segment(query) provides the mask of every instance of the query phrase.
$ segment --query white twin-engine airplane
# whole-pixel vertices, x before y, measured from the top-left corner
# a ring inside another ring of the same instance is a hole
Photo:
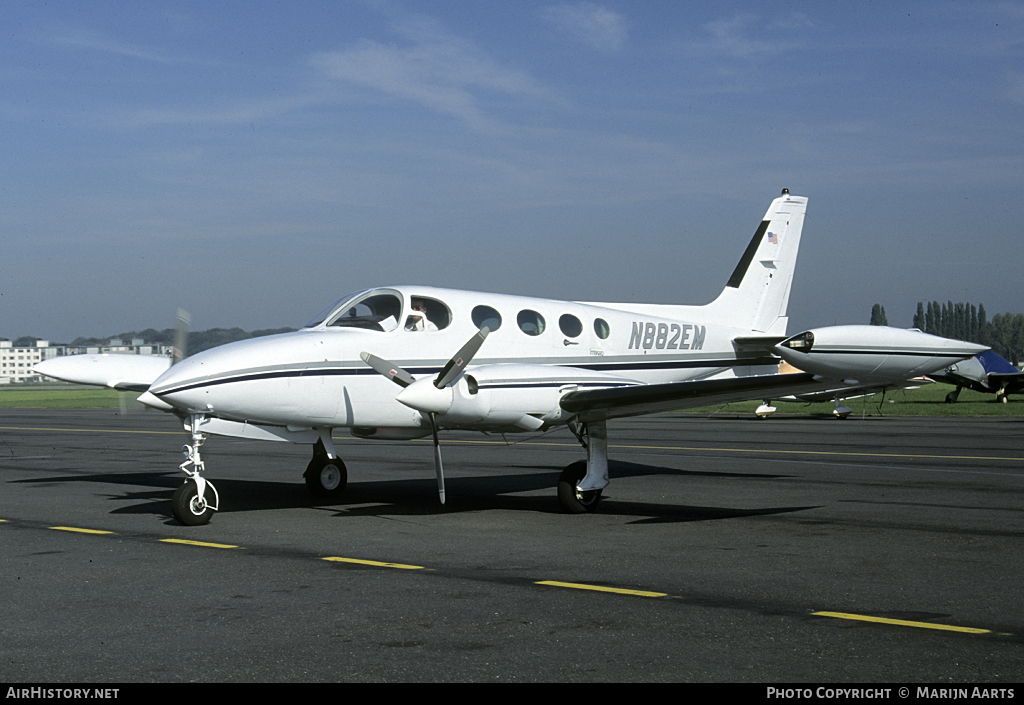
[[[442,504],[445,498],[438,429],[465,429],[486,432],[538,432],[565,424],[585,448],[587,460],[570,464],[559,478],[557,494],[564,510],[576,513],[593,512],[608,482],[608,419],[736,401],[893,384],[943,368],[985,350],[982,346],[931,336],[918,331],[872,326],[827,327],[786,338],[787,306],[808,199],[784,192],[772,203],[721,295],[705,306],[573,302],[415,286],[394,286],[363,291],[340,299],[296,332],[245,340],[204,351],[171,366],[117,368],[128,356],[70,356],[37,364],[38,373],[70,381],[144,390],[140,402],[181,416],[192,438],[180,467],[189,477],[171,500],[174,516],[185,525],[206,524],[220,504],[217,492],[205,477],[199,449],[207,434],[311,444],[314,452],[304,476],[313,495],[332,499],[344,491],[348,473],[332,442],[332,430],[347,427],[357,438],[410,439],[433,435],[436,478]],[[801,371],[779,375],[779,357]]]

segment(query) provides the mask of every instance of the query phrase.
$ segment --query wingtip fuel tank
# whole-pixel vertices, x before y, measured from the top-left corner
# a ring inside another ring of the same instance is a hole
[[[874,383],[896,379],[906,379],[931,373],[984,351],[987,347],[973,343],[934,336],[917,330],[865,325],[827,327],[809,330],[793,336],[775,346],[774,351],[785,361],[803,371],[852,384]]]

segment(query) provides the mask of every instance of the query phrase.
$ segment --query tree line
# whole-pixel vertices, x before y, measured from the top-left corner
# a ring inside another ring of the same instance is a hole
[[[188,335],[186,353],[190,355],[234,341],[286,332],[293,332],[295,328],[285,328],[257,330],[250,332],[237,327],[229,329],[217,328],[200,331],[190,331]],[[75,346],[104,345],[112,338],[128,341],[139,337],[149,344],[158,344],[173,345],[176,331],[173,327],[161,330],[150,328],[141,331],[132,331],[104,338],[78,337],[70,344]]]
[[[990,347],[998,354],[1014,364],[1024,358],[1024,314],[996,314],[989,321],[984,305],[948,302],[941,304],[937,301],[919,302],[913,318],[913,327],[932,335],[978,343]],[[886,325],[884,308],[876,303],[872,310],[871,325]]]

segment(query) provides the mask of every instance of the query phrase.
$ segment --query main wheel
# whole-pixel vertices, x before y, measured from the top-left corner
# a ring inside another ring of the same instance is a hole
[[[183,525],[192,526],[204,525],[209,522],[215,510],[204,500],[199,499],[198,489],[195,480],[189,479],[174,492],[171,503],[173,516]],[[209,484],[206,491],[210,491]]]
[[[315,457],[308,466],[304,476],[308,490],[314,497],[328,499],[337,498],[343,494],[347,484],[347,468],[340,459],[319,458]]]
[[[587,461],[578,461],[566,467],[559,479],[557,491],[559,501],[563,510],[568,513],[579,514],[594,512],[602,496],[602,490],[595,490],[582,492],[577,489],[578,484],[585,477],[587,470]]]

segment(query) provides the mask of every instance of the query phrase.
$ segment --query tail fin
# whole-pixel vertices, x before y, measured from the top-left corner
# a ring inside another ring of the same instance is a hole
[[[773,201],[722,293],[705,309],[720,322],[732,327],[761,332],[770,335],[784,335],[788,324],[787,309],[807,204],[807,197],[790,196],[788,189],[784,189],[781,196]]]

